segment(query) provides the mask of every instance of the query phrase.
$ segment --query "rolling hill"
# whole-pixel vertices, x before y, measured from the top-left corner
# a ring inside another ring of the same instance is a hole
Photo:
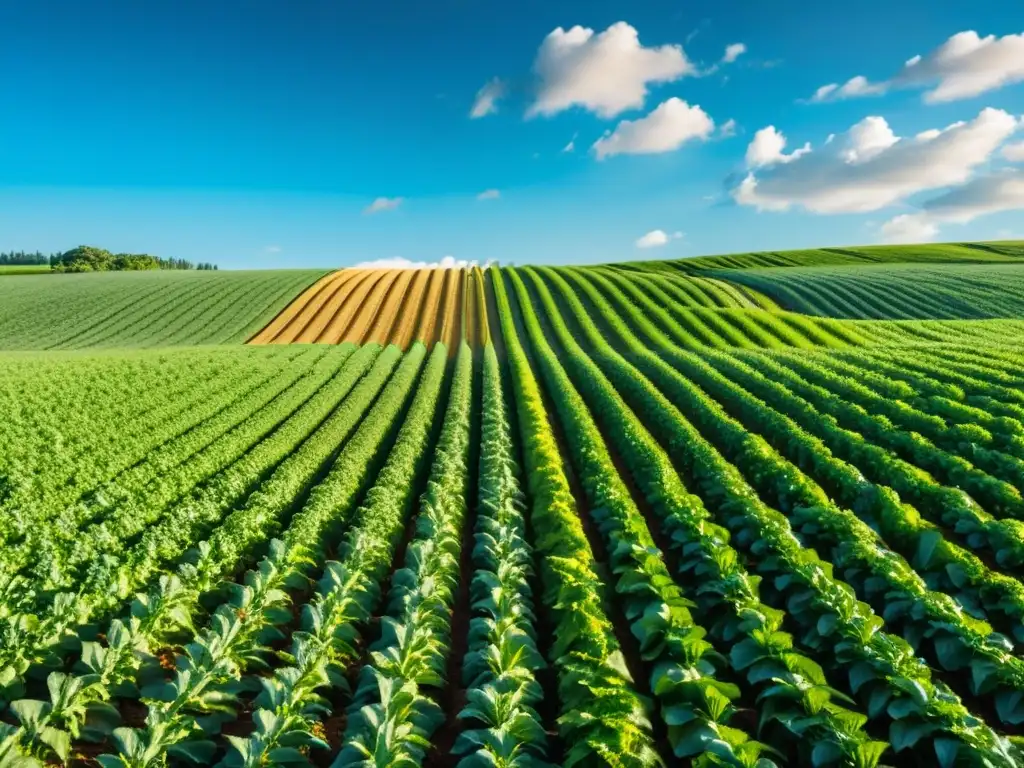
[[[0,656],[0,765],[443,766],[891,766],[1022,766],[1024,759],[1024,355],[1014,245],[870,249],[857,265],[802,253],[785,268],[753,258],[684,270],[672,264],[548,267],[0,277]]]

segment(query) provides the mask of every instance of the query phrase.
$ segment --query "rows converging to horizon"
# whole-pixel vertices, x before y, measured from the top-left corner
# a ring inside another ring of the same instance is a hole
[[[0,362],[0,679],[0,752],[32,765],[173,766],[539,766],[555,764],[649,768],[664,764],[845,767],[1024,766],[1024,361],[1024,265],[1011,246],[899,252],[800,254],[747,254],[724,261],[325,272],[10,276],[0,284]],[[61,298],[26,319],[16,300],[46,290]]]

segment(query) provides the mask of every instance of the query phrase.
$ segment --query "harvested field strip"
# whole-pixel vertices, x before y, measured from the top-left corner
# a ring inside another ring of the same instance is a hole
[[[350,296],[354,286],[366,278],[366,273],[361,270],[351,270],[347,276],[342,272],[330,288],[330,294],[326,295],[313,316],[302,327],[296,339],[297,343],[314,343],[321,337],[331,319]]]
[[[429,285],[432,273],[427,270],[417,270],[395,318],[395,329],[391,336],[391,342],[404,349],[408,347],[414,339],[414,333],[419,325],[421,316],[426,309],[424,297]]]
[[[400,278],[403,273],[395,270],[382,270],[371,291],[365,296],[359,309],[353,316],[340,340],[342,343],[347,341],[358,343],[365,339],[380,315],[380,311],[395,286],[401,282]]]
[[[478,343],[479,303],[476,280],[476,270],[463,272],[464,298],[462,305],[462,341],[466,342],[475,347]]]
[[[475,342],[480,348],[487,347],[490,343],[490,332],[485,278],[481,269],[474,269],[471,276],[472,286],[476,303],[476,311],[474,315],[477,338]]]
[[[250,341],[254,344],[326,343],[392,343],[406,350],[415,340],[430,345],[440,340],[454,354],[464,334],[474,335],[482,304],[469,289],[471,285],[482,285],[481,279],[473,283],[472,270],[457,269],[383,270],[346,269],[330,275],[305,292]]]
[[[387,343],[401,333],[398,322],[401,309],[404,305],[407,293],[417,271],[403,270],[398,275],[390,287],[386,296],[376,313],[373,323],[361,341],[374,341],[380,343]]]
[[[338,309],[346,303],[355,290],[371,274],[364,270],[344,270],[330,274],[298,298],[268,326],[249,342],[254,344],[277,343],[311,343],[317,340],[334,315],[323,312],[324,308]]]
[[[332,275],[319,285],[319,289],[294,315],[287,324],[276,334],[277,338],[291,341],[304,342],[311,341],[310,335],[320,319],[320,307],[335,300],[335,297],[348,295],[347,285],[361,276],[361,272],[355,270],[347,274],[343,272]]]
[[[317,343],[340,343],[348,329],[363,309],[368,296],[372,294],[382,278],[382,273],[365,269],[363,275],[351,283],[351,291],[346,291],[345,299],[336,313],[329,319],[325,328],[317,339]]]
[[[448,270],[442,309],[442,323],[438,332],[439,340],[443,343],[454,353],[457,347],[456,343],[461,334],[462,302],[464,283],[462,276],[462,270]]]
[[[438,325],[438,311],[432,308],[439,307],[444,292],[445,280],[445,272],[441,270],[429,270],[429,285],[422,305],[419,310],[417,329],[414,338],[425,343],[429,340],[436,338],[435,332]]]
[[[279,336],[287,333],[289,328],[310,303],[339,278],[339,273],[329,273],[308,288],[290,304],[249,342],[258,344],[267,343]]]

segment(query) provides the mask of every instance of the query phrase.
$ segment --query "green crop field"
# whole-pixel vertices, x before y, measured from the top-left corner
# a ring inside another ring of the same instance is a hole
[[[874,264],[918,263],[1019,263],[1024,257],[1024,241],[995,241],[980,243],[929,244],[912,246],[871,246],[743,253],[691,258],[679,261],[637,262],[620,266],[627,269],[644,268],[688,273],[720,269],[755,269],[779,267],[838,265],[860,266]]]
[[[680,268],[680,263],[465,269],[449,280],[354,269],[321,281],[324,271],[127,273],[24,276],[0,285],[0,766],[274,766],[504,768],[689,765],[706,768],[1024,767],[1024,278],[1014,243],[802,251],[785,269],[751,254]],[[280,327],[266,339],[357,332],[342,344],[244,343],[270,323]]]
[[[0,349],[44,349],[98,347],[144,347],[198,344],[219,344],[243,342],[284,308],[297,294],[325,273],[321,270],[290,270],[286,271],[211,272],[201,271],[155,271],[33,275],[0,282]]]
[[[1024,264],[974,265],[899,265],[853,267],[849,266],[746,270],[714,273],[717,277],[750,287],[769,296],[780,306],[792,311],[824,317],[874,319],[1024,318]]]
[[[0,277],[12,275],[43,274],[50,273],[51,269],[49,265],[6,265],[0,264]]]

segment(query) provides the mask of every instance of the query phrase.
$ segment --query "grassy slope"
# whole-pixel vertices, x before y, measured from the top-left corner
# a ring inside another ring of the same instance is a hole
[[[323,274],[325,270],[280,270],[272,271],[181,271],[85,274],[27,275],[16,280],[0,280],[0,349],[38,349],[100,347],[144,347],[234,343],[242,342],[272,319],[292,299]]]
[[[840,693],[854,693],[849,656],[859,660],[860,671],[879,669],[868,691],[889,691],[902,708],[937,699],[926,659],[942,658],[947,635],[931,636],[935,625],[953,638],[987,637],[992,628],[979,622],[959,624],[955,603],[941,601],[936,591],[960,573],[965,582],[953,594],[985,608],[999,631],[1019,626],[1018,572],[987,565],[961,544],[972,535],[946,523],[947,501],[967,498],[960,489],[964,477],[989,494],[962,506],[977,521],[1020,483],[1018,457],[980,446],[1008,447],[1020,452],[1018,420],[997,417],[1020,411],[1020,397],[1012,387],[1024,375],[1024,359],[1006,349],[978,358],[976,346],[953,334],[943,349],[808,353],[730,349],[698,356],[679,351],[697,326],[725,340],[729,329],[751,341],[774,332],[784,313],[756,307],[750,296],[716,280],[694,280],[681,273],[666,277],[611,269],[518,269],[534,288],[520,294],[537,312],[520,381],[532,382],[539,349],[547,349],[548,374],[518,413],[528,457],[530,451],[545,450],[544,471],[530,473],[543,491],[544,483],[561,483],[566,519],[576,521],[575,504],[592,526],[578,532],[580,557],[590,557],[586,532],[614,559],[591,576],[588,570],[566,570],[564,585],[535,593],[546,620],[561,596],[586,585],[598,606],[603,591],[642,689],[657,662],[638,657],[648,610],[631,627],[622,618],[632,604],[631,595],[615,588],[636,578],[654,607],[666,606],[661,596],[701,596],[700,610],[693,610],[693,639],[709,628],[709,637],[722,653],[741,646],[737,632],[768,636],[758,628],[735,630],[756,608],[764,615],[752,575],[771,586],[766,601],[788,608],[815,594],[814,610],[791,608],[785,626],[799,630],[792,636],[780,630],[772,637],[791,664],[798,654],[823,666]],[[20,510],[23,499],[32,501],[38,520],[23,539],[78,545],[66,521],[77,520],[92,553],[77,566],[82,572],[101,554],[133,575],[173,530],[176,545],[160,551],[161,568],[172,569],[183,553],[209,533],[213,552],[230,552],[236,564],[219,566],[217,574],[241,570],[265,550],[265,537],[352,489],[331,509],[332,520],[358,520],[349,531],[367,531],[365,507],[357,513],[358,499],[391,499],[387,476],[367,495],[335,468],[324,477],[316,471],[340,447],[339,467],[378,466],[387,455],[421,463],[430,457],[429,440],[391,442],[364,436],[387,432],[373,410],[350,440],[338,443],[336,421],[311,431],[338,401],[312,395],[301,429],[284,427],[269,432],[245,427],[266,418],[267,431],[291,413],[288,398],[271,397],[277,385],[321,359],[323,348],[225,346],[199,349],[0,353],[0,409],[13,415],[0,428],[0,478],[9,484],[1,503]],[[22,338],[51,339],[35,346],[147,346],[245,339],[246,334],[312,283],[321,272],[210,273],[31,277],[0,285],[0,341],[23,332]],[[986,293],[991,302],[1019,301],[1006,276],[1019,276],[1024,283],[1024,265],[821,267],[816,269],[747,271],[770,281],[775,275],[818,280],[809,300],[823,301],[829,289],[876,274],[879,278],[866,294],[849,289],[861,303],[882,295],[890,284],[907,303],[924,301],[914,292],[946,280],[961,300],[988,274],[1005,296]],[[995,693],[965,694],[965,705],[948,697],[919,716],[937,732],[922,732],[919,754],[889,752],[883,762],[896,765],[938,765],[932,754],[958,731],[944,723],[970,722],[973,734],[988,726],[972,716],[980,713],[991,725],[1017,734],[1017,724],[997,722]],[[452,650],[444,689],[424,683],[452,720],[466,623],[452,622],[435,633],[446,651]],[[718,679],[739,685],[738,701],[749,702],[754,717],[773,711],[757,695],[774,686],[761,672],[725,665]],[[895,740],[903,723],[888,710],[873,713],[869,731],[853,715],[835,729],[847,741],[855,737]],[[810,750],[822,742],[823,727],[811,733],[764,729],[766,738],[790,755],[788,765],[810,764]],[[544,305],[533,275],[562,277],[573,287],[580,274],[592,280],[592,293],[580,293],[578,316],[569,301],[570,291]],[[548,684],[549,709],[591,715],[590,697],[566,698],[570,685]],[[471,604],[470,571],[459,573],[461,591],[437,601],[445,617],[465,615]],[[904,654],[899,678],[886,677],[888,650],[899,635],[917,638],[924,650]],[[847,323],[858,326],[938,328],[991,326],[1013,321]],[[610,309],[578,347],[568,343],[585,314],[606,298]],[[335,531],[307,541],[317,561],[325,550],[348,558],[356,546],[337,546]],[[57,549],[40,547],[42,556],[24,567],[41,591]],[[317,390],[336,366],[297,379],[295,404]],[[978,641],[978,666],[1003,657],[1008,677],[1013,658],[994,643]],[[849,609],[827,608],[846,580],[864,600]],[[394,512],[393,530],[427,531],[407,524],[410,507]],[[861,688],[858,702],[834,701],[859,712],[878,699]],[[952,680],[960,692],[968,691],[968,674],[935,673],[935,680]],[[143,509],[154,521],[136,532],[128,517]],[[997,524],[978,523],[967,531],[993,531],[984,546],[995,549]],[[634,351],[625,357],[593,340],[607,333],[612,343]],[[464,561],[455,547],[445,572],[454,577]],[[251,621],[259,612],[223,611],[216,616]],[[528,535],[547,546],[566,536],[538,537],[532,525]],[[251,458],[229,464],[227,445]],[[912,428],[942,442],[939,449],[910,433]],[[513,471],[504,481],[511,497],[519,494]],[[540,505],[535,512],[542,523],[557,507]],[[651,708],[652,719],[687,710]],[[292,592],[297,610],[309,597],[308,591]],[[674,608],[680,627],[691,627],[689,615]],[[111,539],[116,514],[127,533]],[[556,312],[563,312],[572,327],[559,331]],[[35,530],[58,530],[59,536],[30,538]],[[506,306],[506,333],[519,325]],[[561,467],[566,466],[581,481],[570,486]],[[986,429],[964,430],[984,415]],[[541,398],[564,398],[561,411]],[[887,618],[872,625],[872,608]],[[218,626],[206,615],[198,627]],[[878,526],[877,537],[858,516]],[[893,297],[881,298],[882,305],[898,306]],[[578,665],[565,674],[574,685]],[[899,683],[913,681],[913,697]],[[869,626],[876,640],[861,641]],[[749,592],[728,585],[753,584]],[[819,380],[836,388],[816,390]],[[282,668],[275,655],[268,656],[274,668]],[[814,327],[828,327],[829,321],[813,321]]]
[[[999,241],[1001,242],[862,246],[780,251],[768,251],[699,257],[670,261],[636,262],[621,266],[632,269],[676,270],[688,272],[717,269],[753,269],[779,267],[838,265],[856,265],[911,262],[938,263],[989,262],[1004,263],[1024,260],[1024,241]]]
[[[51,269],[48,265],[0,265],[0,277],[4,276],[32,274],[43,274],[50,273]]]
[[[793,326],[817,321],[779,314],[781,310],[826,318],[865,320],[934,320],[998,318],[1024,319],[1024,243],[1001,243],[840,248],[587,267],[613,281],[627,280],[635,291],[653,296],[657,304],[701,315],[691,320],[702,328],[709,323],[720,327],[725,343],[731,335],[747,336],[756,346],[781,332],[780,344],[790,346]],[[0,349],[128,348],[240,343],[250,338],[326,272],[318,269],[245,272],[163,272],[68,275],[25,275],[15,280],[0,280]],[[902,343],[906,326],[857,326],[860,342]],[[721,269],[726,265],[764,263],[816,264],[812,267]],[[924,330],[921,336],[947,335],[943,329]]]
[[[714,273],[719,277],[753,288],[768,295],[785,309],[817,316],[859,319],[961,319],[1024,318],[1024,264],[889,264],[885,265],[809,267],[726,271]]]

